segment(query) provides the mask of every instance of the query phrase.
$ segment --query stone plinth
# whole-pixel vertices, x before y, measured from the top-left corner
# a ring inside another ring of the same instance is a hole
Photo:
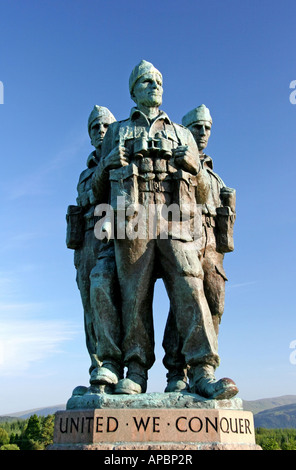
[[[149,393],[134,395],[121,395],[102,393],[96,393],[96,388],[90,387],[83,395],[75,394],[81,392],[78,386],[74,391],[72,396],[68,401],[66,406],[67,410],[82,409],[115,409],[119,408],[138,409],[156,408],[165,409],[178,408],[230,409],[243,410],[242,400],[239,398],[233,398],[229,400],[215,400],[207,399],[196,394],[193,394],[186,391],[178,393],[174,392],[168,393]]]
[[[74,396],[69,400],[66,411],[57,412],[55,418],[54,444],[52,450],[74,449],[95,450],[189,450],[234,449],[251,450],[260,449],[255,443],[255,437],[253,417],[252,413],[242,409],[241,400],[237,398],[230,400],[207,400],[193,394],[185,393],[153,394],[154,393],[134,396],[101,394],[100,396],[88,398],[81,400]]]

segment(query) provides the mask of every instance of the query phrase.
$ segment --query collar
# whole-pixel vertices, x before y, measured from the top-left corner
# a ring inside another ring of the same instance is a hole
[[[88,156],[87,163],[87,167],[90,168],[91,168],[98,165],[98,161],[96,155],[96,151],[94,151]]]
[[[130,118],[133,122],[134,121],[140,118],[144,118],[149,125],[151,124],[157,120],[162,119],[168,123],[169,124],[171,124],[171,121],[167,114],[164,111],[160,110],[159,109],[159,113],[157,117],[151,121],[144,113],[137,108],[132,108],[130,114]]]
[[[203,165],[205,164],[207,166],[211,169],[213,169],[213,161],[211,157],[205,154],[202,154],[200,157],[200,159]]]

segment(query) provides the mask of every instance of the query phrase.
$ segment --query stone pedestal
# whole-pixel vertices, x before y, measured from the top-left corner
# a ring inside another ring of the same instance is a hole
[[[67,410],[56,413],[55,420],[54,443],[49,449],[54,450],[150,450],[154,451],[173,450],[183,451],[200,450],[260,450],[255,441],[253,414],[242,409],[242,402],[238,397],[231,400],[207,400],[194,394],[184,393],[169,393],[161,394],[155,393],[129,396],[86,393],[82,396],[72,396],[67,405]]]

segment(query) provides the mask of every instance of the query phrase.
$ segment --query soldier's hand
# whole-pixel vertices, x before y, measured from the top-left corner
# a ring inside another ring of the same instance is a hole
[[[175,158],[175,162],[178,166],[194,175],[195,175],[199,172],[200,168],[200,164],[198,159],[191,153],[188,147],[189,146],[180,146],[173,150],[173,154]]]
[[[122,146],[118,146],[113,149],[105,159],[105,169],[109,170],[112,169],[119,168],[123,166],[125,166],[129,164],[129,150]]]

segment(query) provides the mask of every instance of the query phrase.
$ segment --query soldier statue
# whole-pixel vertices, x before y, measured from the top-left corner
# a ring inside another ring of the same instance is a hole
[[[96,367],[96,384],[113,384],[115,393],[122,394],[145,393],[147,386],[148,372],[154,362],[154,334],[152,305],[155,280],[158,276],[163,279],[168,294],[181,344],[185,364],[190,370],[190,391],[204,397],[221,399],[233,397],[238,391],[233,381],[227,378],[216,380],[215,370],[219,364],[217,337],[211,313],[204,289],[204,274],[200,257],[201,240],[195,237],[196,219],[202,228],[202,214],[194,208],[207,203],[211,187],[211,179],[209,173],[201,161],[196,143],[189,129],[171,121],[168,115],[159,109],[162,103],[163,85],[161,73],[150,62],[142,61],[132,70],[129,81],[130,94],[137,106],[132,109],[128,119],[111,123],[102,144],[101,160],[92,177],[92,190],[96,204],[110,203],[117,216],[114,229],[114,243],[116,267],[120,291],[121,313],[121,356],[115,348],[107,348],[108,340],[103,338],[98,343],[97,356],[102,366]],[[126,229],[130,222],[137,223],[137,210],[128,213],[130,208],[142,207],[148,211],[149,206],[167,207],[176,204],[184,217],[184,229],[176,234],[172,220],[168,220],[167,237],[163,237],[157,226],[153,236],[147,230],[145,236],[124,236],[117,220],[122,220],[122,210],[125,214],[124,222]],[[111,322],[107,315],[98,315],[96,319],[96,332],[105,332]],[[122,366],[127,368],[126,376],[122,377]]]
[[[224,309],[226,275],[223,266],[224,253],[233,251],[233,227],[235,219],[235,190],[226,186],[218,174],[214,172],[212,159],[204,153],[211,133],[212,119],[209,109],[205,105],[201,105],[188,113],[183,117],[182,122],[191,132],[197,144],[201,163],[203,167],[208,173],[210,181],[210,189],[206,203],[202,207],[202,221],[203,229],[202,244],[199,254],[204,275],[204,291],[211,313],[215,331],[218,337],[219,327]],[[168,383],[166,388],[167,392],[183,390],[187,388],[187,367],[181,351],[182,347],[176,328],[172,310],[170,310],[164,336],[163,346],[165,351],[164,364],[168,371],[167,377]]]
[[[101,273],[93,272],[93,285],[105,292],[104,307],[110,311],[117,310],[118,288],[115,287],[116,279],[114,253],[114,248],[112,241],[106,245],[96,238],[94,230],[96,220],[95,213],[95,200],[92,192],[91,183],[93,173],[100,163],[102,143],[109,125],[115,121],[113,114],[105,107],[95,105],[88,119],[88,133],[95,150],[91,152],[87,160],[87,168],[80,174],[77,190],[77,205],[68,206],[67,217],[67,247],[74,250],[74,264],[76,268],[76,280],[80,292],[84,313],[84,320],[87,349],[91,359],[90,373],[93,378],[96,374],[97,368],[102,366],[97,354],[98,342],[98,334],[95,327],[96,323],[96,312],[91,303],[91,283],[90,276],[99,256],[101,261]],[[106,266],[102,266],[105,261]],[[103,284],[101,281],[103,276]]]

